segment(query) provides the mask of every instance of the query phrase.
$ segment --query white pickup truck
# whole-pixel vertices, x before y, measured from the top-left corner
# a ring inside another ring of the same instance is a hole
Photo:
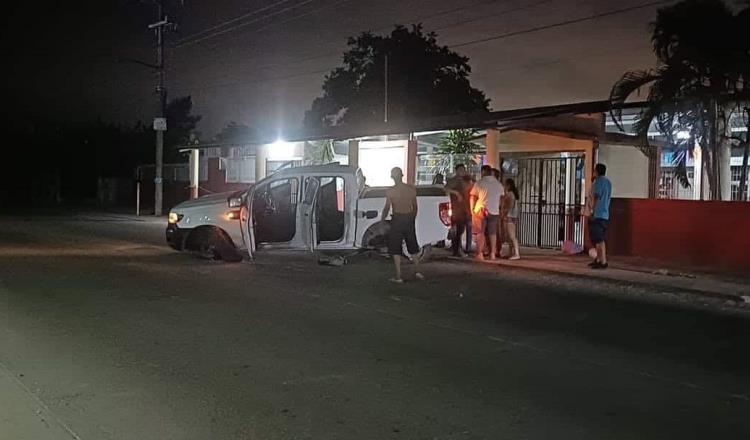
[[[360,169],[336,164],[329,165],[288,168],[277,172],[244,191],[210,195],[178,204],[170,211],[166,233],[167,242],[175,249],[194,251],[211,258],[237,262],[242,259],[243,251],[254,257],[256,252],[270,250],[347,251],[383,248],[390,224],[380,220],[385,201],[385,188],[366,188]],[[417,239],[422,246],[422,257],[426,257],[433,245],[446,239],[450,218],[450,201],[440,187],[417,187],[418,214],[416,220]]]

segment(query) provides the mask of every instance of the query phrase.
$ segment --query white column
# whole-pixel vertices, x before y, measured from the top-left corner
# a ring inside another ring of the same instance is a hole
[[[693,150],[694,169],[693,188],[693,200],[701,200],[701,195],[703,179],[703,170],[702,151],[699,146],[695,146]]]
[[[487,129],[485,138],[486,144],[486,154],[487,164],[495,168],[499,168],[500,164],[499,137],[499,131],[496,129]]]
[[[194,199],[199,197],[200,164],[200,154],[198,149],[191,149],[189,158],[190,180],[190,198]]]
[[[417,148],[418,150],[417,140],[407,140],[406,157],[406,168],[405,172],[406,176],[406,183],[413,185],[416,183],[417,165]]]
[[[349,140],[348,147],[348,165],[354,167],[359,167],[359,140]]]
[[[718,156],[719,164],[719,176],[720,180],[719,183],[721,190],[721,200],[727,201],[731,201],[731,143],[727,141],[723,141],[719,146],[719,152]]]
[[[256,147],[255,168],[256,166],[255,179],[255,183],[266,177],[267,166],[268,152],[268,145],[259,145]]]

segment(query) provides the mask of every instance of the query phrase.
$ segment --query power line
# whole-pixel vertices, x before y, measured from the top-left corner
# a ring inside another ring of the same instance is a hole
[[[293,0],[280,0],[280,1],[251,11],[229,20],[220,23],[216,25],[200,31],[183,38],[179,42],[191,40],[209,32],[215,30],[257,14],[266,10],[271,9],[285,3]]]
[[[528,5],[518,6],[505,9],[495,13],[453,23],[434,29],[435,30],[443,30],[487,19],[488,18],[497,17],[521,11],[535,8],[544,4],[553,2],[557,0],[542,0]],[[473,4],[442,11],[426,16],[419,18],[412,18],[405,21],[410,22],[419,22],[450,14],[464,10],[469,7],[481,7],[490,4],[496,3],[503,0],[484,0]],[[257,69],[280,68],[289,66],[303,62],[319,59],[330,58],[341,55],[341,51],[331,51],[325,53],[306,57],[289,62],[270,64],[258,67]],[[374,32],[390,29],[390,25],[374,29]],[[314,11],[310,11],[303,15],[308,15],[326,7],[325,6]],[[338,3],[346,2],[351,0],[343,0],[328,6],[334,6]],[[292,17],[289,21],[301,18],[301,16]],[[320,44],[327,44],[335,42],[331,40]],[[275,23],[265,27],[266,28],[275,25],[283,23]]]
[[[303,1],[253,19],[217,31],[194,39],[181,41],[175,44],[174,47],[181,47],[198,43],[235,30],[249,25],[275,16],[295,9],[313,2],[317,0],[303,0]],[[223,27],[221,24],[219,27]]]
[[[474,76],[474,78],[483,78],[495,74],[511,71],[524,71],[536,68],[567,63],[573,61],[583,61],[596,59],[611,55],[610,51],[591,55],[562,58],[550,61],[534,62],[511,67],[505,67],[498,69],[484,72]],[[242,86],[272,82],[282,81],[290,79],[322,74],[331,72],[331,68],[325,68],[316,70],[301,72],[289,75],[263,78],[246,81],[234,81],[191,88],[189,90],[206,90],[237,86]],[[632,53],[642,49],[638,46],[632,46],[622,49],[620,53]]]
[[[333,7],[345,3],[351,2],[353,0],[339,0],[333,2],[305,12],[281,21],[272,23],[269,23],[254,30],[255,32],[259,32],[265,29],[276,26],[288,23],[299,19]],[[238,35],[228,37],[229,40],[238,38]]]
[[[512,37],[546,30],[570,25],[598,19],[629,12],[657,5],[669,3],[672,3],[676,0],[659,0],[636,6],[629,7],[591,15],[576,19],[568,20],[548,25],[535,27],[522,30],[509,32],[492,36],[468,41],[461,43],[447,46],[451,48],[458,48]]]
[[[595,54],[586,54],[586,55],[562,58],[546,61],[540,61],[514,66],[505,66],[497,69],[485,70],[476,75],[472,75],[472,79],[485,78],[495,75],[518,70],[523,71],[535,68],[544,67],[568,63],[574,61],[583,61],[603,58],[613,54],[611,50],[604,52],[599,52]],[[645,48],[641,45],[634,45],[618,49],[616,55],[629,54],[637,52]]]
[[[282,24],[288,23],[303,17],[340,4],[345,3],[352,1],[353,0],[340,0],[333,3],[326,5],[320,7],[306,12],[302,14],[295,16],[289,18],[280,22],[270,23],[260,28],[256,29],[256,32],[265,29],[269,27],[276,26]],[[210,67],[205,67],[198,70],[200,71],[205,71]],[[319,57],[313,57],[310,59],[315,59]],[[251,58],[246,60],[248,61],[254,59]],[[272,68],[275,65],[271,65]],[[266,66],[260,68],[266,68]]]
[[[235,86],[240,85],[248,85],[271,82],[281,81],[301,77],[316,75],[331,72],[330,68],[318,69],[320,70],[302,72],[283,76],[278,76],[245,81],[234,81],[197,87],[183,88],[185,91],[204,90],[215,89]]]
[[[288,23],[299,19],[313,14],[333,7],[341,4],[349,2],[353,0],[339,0],[326,5],[321,6],[317,8],[307,11],[295,16],[279,22],[274,23],[270,23],[255,30],[257,32],[261,31],[270,27],[276,26]]]
[[[443,30],[486,19],[488,18],[501,16],[520,11],[534,8],[543,4],[550,3],[556,0],[542,0],[529,5],[515,7],[503,10],[496,13],[457,22],[433,29],[434,30]],[[408,22],[420,22],[466,9],[466,6],[436,13],[425,17],[406,20]],[[340,52],[335,52],[331,51],[324,54],[303,58],[295,61],[301,62],[341,55]],[[502,0],[490,0],[480,2],[469,6],[478,7],[498,2]],[[262,66],[259,68],[278,67],[284,67],[289,64]],[[376,32],[391,28],[389,26],[385,26],[373,30]]]
[[[494,13],[460,21],[443,26],[435,28],[435,31],[447,29],[484,20],[488,18],[498,17],[512,13],[535,8],[544,4],[551,3],[556,0],[541,0],[528,5],[513,7]]]
[[[448,46],[451,48],[464,47],[471,45],[508,38],[520,35],[533,33],[599,19],[621,14],[657,5],[669,3],[673,3],[676,0],[662,0],[660,1],[655,1],[640,5],[614,10],[550,24],[548,25],[534,27],[468,41]],[[249,81],[234,81],[226,83],[190,88],[190,90],[202,90],[229,87],[238,85],[253,84],[278,81],[330,72],[334,68],[325,68],[278,77],[270,78],[265,78]],[[557,62],[564,62],[564,59]]]

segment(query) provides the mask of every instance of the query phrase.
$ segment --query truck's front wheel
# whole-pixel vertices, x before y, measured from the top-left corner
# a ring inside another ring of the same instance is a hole
[[[215,260],[222,260],[228,262],[238,262],[242,260],[242,257],[229,238],[220,230],[216,228],[203,228],[195,231],[189,238],[189,249],[195,251],[200,257]]]

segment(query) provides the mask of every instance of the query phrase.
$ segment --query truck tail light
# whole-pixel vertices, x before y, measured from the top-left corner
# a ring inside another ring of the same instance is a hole
[[[439,217],[442,223],[446,226],[451,226],[451,204],[447,202],[439,204]]]

